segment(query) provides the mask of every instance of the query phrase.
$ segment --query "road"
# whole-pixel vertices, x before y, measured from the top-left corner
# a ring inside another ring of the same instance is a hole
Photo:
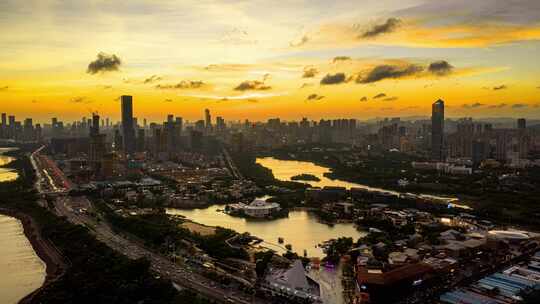
[[[188,267],[180,265],[171,261],[166,257],[147,248],[140,242],[127,238],[114,232],[106,221],[98,221],[93,217],[89,216],[87,211],[93,210],[92,203],[85,197],[74,197],[66,196],[67,189],[56,186],[55,182],[51,177],[54,173],[66,186],[69,182],[62,172],[58,172],[55,166],[41,164],[41,158],[46,157],[39,154],[44,149],[44,145],[31,154],[31,161],[37,176],[35,187],[42,194],[55,194],[54,206],[56,215],[64,216],[72,223],[88,227],[97,239],[103,242],[113,249],[125,255],[130,259],[147,258],[151,264],[151,270],[163,277],[168,278],[177,286],[189,289],[217,302],[245,304],[251,303],[262,304],[270,303],[268,301],[254,297],[243,292],[222,287],[217,283],[195,272]],[[56,170],[50,173],[49,170]]]
[[[151,269],[162,276],[170,279],[179,286],[193,290],[211,299],[225,303],[238,303],[242,304],[253,303],[268,303],[270,302],[252,296],[239,291],[223,288],[217,283],[192,271],[192,270],[184,266],[176,264],[165,257],[147,248],[135,241],[120,235],[113,232],[109,225],[102,221],[97,221],[81,209],[92,210],[92,203],[85,197],[58,197],[54,203],[56,213],[60,216],[64,216],[72,223],[88,227],[98,240],[103,242],[113,249],[123,254],[132,259],[137,259],[145,256],[151,263]]]

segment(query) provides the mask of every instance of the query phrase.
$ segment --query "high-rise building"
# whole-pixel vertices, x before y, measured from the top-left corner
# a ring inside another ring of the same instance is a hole
[[[527,129],[526,128],[526,119],[524,118],[519,118],[517,121],[517,128],[521,130]]]
[[[92,123],[90,127],[90,134],[91,136],[98,135],[100,131],[100,117],[98,114],[94,113],[92,116]]]
[[[6,113],[2,113],[1,115],[1,119],[2,125],[3,126],[5,127],[7,124],[7,118]]]
[[[432,144],[431,142],[432,150],[432,159],[438,161],[442,161],[445,159],[444,146],[444,101],[440,99],[432,104]]]
[[[209,109],[205,109],[205,126],[207,130],[210,130],[212,128],[211,117],[210,111]]]
[[[93,172],[94,176],[102,176],[102,167],[103,157],[106,152],[106,139],[105,134],[100,134],[100,116],[93,112],[90,127],[90,149],[88,157],[88,161],[91,168]]]
[[[133,109],[132,96],[127,95],[123,95],[121,98],[121,108],[122,120],[123,142],[123,146],[125,154],[130,154],[134,152],[135,148],[135,132],[133,122]]]

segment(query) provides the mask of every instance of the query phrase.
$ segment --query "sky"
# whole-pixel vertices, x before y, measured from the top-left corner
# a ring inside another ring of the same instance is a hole
[[[56,116],[66,120],[79,119],[94,112],[116,120],[120,115],[119,95],[133,95],[135,116],[153,121],[163,121],[168,113],[190,120],[202,119],[205,107],[228,120],[265,120],[274,116],[287,120],[333,118],[371,119],[377,117],[430,116],[431,103],[440,98],[445,101],[447,117],[540,117],[540,0],[392,0],[332,1],[312,0],[270,1],[266,0],[98,1],[1,0],[0,5],[0,111],[16,115],[20,119],[31,117],[36,121],[47,121]]]

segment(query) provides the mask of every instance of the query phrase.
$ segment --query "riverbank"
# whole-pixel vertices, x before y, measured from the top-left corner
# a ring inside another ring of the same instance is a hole
[[[54,246],[51,242],[42,238],[40,228],[36,221],[30,216],[21,212],[0,207],[0,214],[12,217],[18,219],[21,223],[23,227],[23,232],[25,236],[29,241],[33,249],[37,255],[46,265],[46,273],[45,280],[42,286],[26,296],[19,301],[19,304],[24,304],[31,303],[35,295],[57,280],[64,274],[67,267],[61,254]]]

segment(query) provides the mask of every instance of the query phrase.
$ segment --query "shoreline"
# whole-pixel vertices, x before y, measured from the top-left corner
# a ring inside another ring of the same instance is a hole
[[[23,232],[25,236],[29,241],[33,249],[41,260],[45,263],[46,275],[43,284],[37,289],[33,291],[19,300],[17,304],[25,304],[32,303],[33,298],[45,288],[63,276],[67,267],[61,254],[51,242],[42,238],[40,229],[38,225],[32,217],[22,212],[0,207],[0,214],[12,217],[18,219],[21,223],[23,227]]]

